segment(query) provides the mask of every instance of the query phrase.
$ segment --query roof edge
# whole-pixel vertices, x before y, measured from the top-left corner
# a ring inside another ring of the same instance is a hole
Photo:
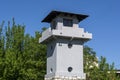
[[[50,23],[54,18],[60,14],[66,14],[73,15],[77,16],[77,17],[79,21],[79,22],[83,20],[88,17],[89,17],[89,15],[79,14],[70,12],[66,12],[53,10],[54,11],[52,11],[40,22],[46,22]]]

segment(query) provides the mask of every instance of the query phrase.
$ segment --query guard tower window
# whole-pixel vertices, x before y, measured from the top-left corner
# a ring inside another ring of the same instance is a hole
[[[56,21],[53,21],[53,29],[55,29],[57,24]]]
[[[68,48],[72,48],[72,43],[68,43]]]
[[[66,26],[72,27],[73,25],[73,20],[71,19],[63,19],[63,25]]]

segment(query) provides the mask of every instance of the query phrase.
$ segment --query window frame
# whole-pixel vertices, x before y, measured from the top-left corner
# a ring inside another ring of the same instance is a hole
[[[72,27],[73,27],[73,19],[71,19],[63,18],[63,26]]]

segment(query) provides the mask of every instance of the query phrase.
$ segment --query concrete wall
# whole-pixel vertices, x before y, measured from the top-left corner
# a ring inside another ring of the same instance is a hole
[[[63,75],[64,73],[64,76],[76,76],[74,75],[78,76],[82,76],[80,75],[83,74],[83,47],[81,43],[79,43],[81,42],[76,40],[74,41],[75,40],[71,41],[66,39],[59,39],[57,45],[57,69],[56,69],[59,75]],[[72,67],[73,70],[70,72],[68,71],[68,67]],[[68,46],[69,43],[73,44],[72,45],[72,46],[70,49]]]
[[[71,41],[70,39],[60,38],[62,39],[57,39],[52,41],[48,44],[47,57],[47,73],[46,77],[53,76],[64,76],[68,77],[75,76],[82,77],[83,79],[85,78],[85,74],[83,72],[83,45],[82,41],[78,40],[75,40]],[[72,67],[72,71],[70,73],[68,70],[69,67]],[[73,44],[72,45],[72,46],[70,49],[68,46],[69,43]],[[52,45],[52,49],[51,47]],[[52,72],[51,70],[52,68]]]
[[[56,69],[56,56],[57,52],[56,41],[52,41],[48,44],[47,45],[47,74],[55,73]]]

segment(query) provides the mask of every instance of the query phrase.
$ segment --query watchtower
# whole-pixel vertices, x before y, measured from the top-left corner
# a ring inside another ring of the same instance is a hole
[[[79,22],[80,22],[84,19],[88,17],[88,15],[78,14],[66,12],[57,11],[53,11],[49,13],[48,16],[43,19],[42,22],[45,22],[50,23],[50,27],[47,29],[42,33],[42,37],[40,38],[39,42],[47,45],[47,74],[45,76],[45,80],[74,80],[82,80],[86,78],[86,76],[83,70],[83,44],[89,40],[92,39],[92,34],[87,32],[86,31],[85,33],[83,28],[79,28]]]

